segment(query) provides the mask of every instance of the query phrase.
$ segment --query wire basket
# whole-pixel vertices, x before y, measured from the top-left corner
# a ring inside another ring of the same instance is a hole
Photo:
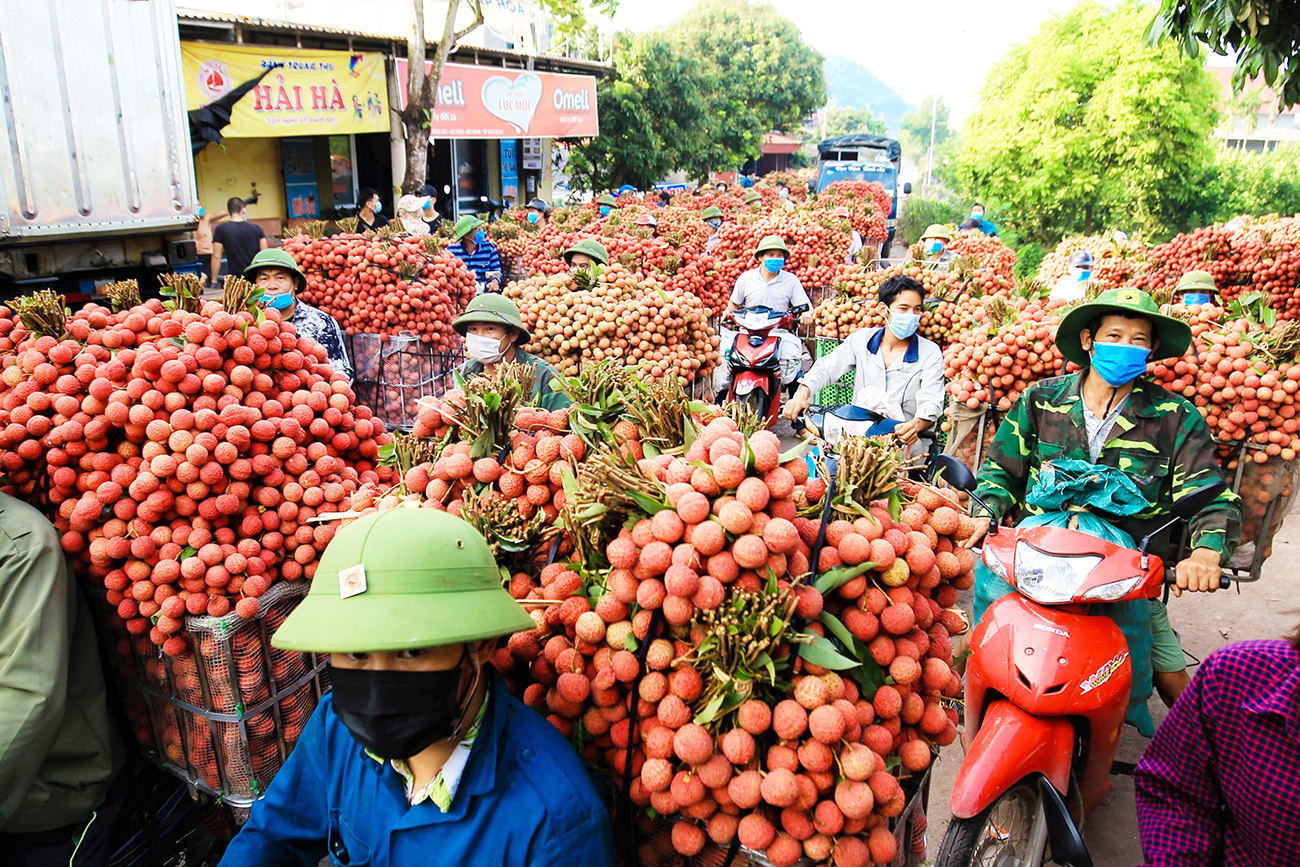
[[[1231,487],[1242,499],[1243,515],[1241,541],[1228,566],[1239,582],[1259,580],[1263,563],[1272,552],[1272,543],[1285,518],[1294,506],[1297,492],[1300,488],[1300,459],[1285,460],[1279,456],[1268,455],[1266,445],[1248,442],[1219,442],[1219,461]]]
[[[448,352],[441,351],[422,341],[417,335],[405,333],[398,335],[372,334],[357,334],[350,337],[355,379],[354,388],[359,402],[367,405],[388,428],[408,432],[414,426],[418,413],[416,402],[422,397],[442,394],[453,386],[453,371],[463,360],[458,348]]]
[[[105,608],[114,643],[113,667],[136,738],[168,770],[192,786],[236,808],[248,808],[261,794],[284,762],[327,686],[327,657],[271,648],[270,637],[309,589],[307,582],[278,582],[260,597],[260,612],[250,620],[233,613],[220,617],[186,617],[185,631],[193,647],[178,657],[164,656],[146,635],[128,635],[122,622]]]

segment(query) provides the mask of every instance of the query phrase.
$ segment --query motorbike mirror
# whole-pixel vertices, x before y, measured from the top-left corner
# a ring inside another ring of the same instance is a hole
[[[1220,496],[1229,487],[1226,481],[1220,480],[1197,489],[1175,500],[1170,509],[1171,513],[1180,518],[1187,520],[1194,516]]]
[[[970,469],[959,459],[951,455],[942,454],[935,457],[931,477],[936,480],[941,479],[949,485],[968,494],[976,488],[976,480]]]
[[[1139,550],[1145,554],[1153,540],[1180,520],[1187,521],[1211,503],[1228,488],[1227,481],[1219,480],[1188,493],[1173,502],[1169,512],[1174,516],[1150,532],[1140,541]]]

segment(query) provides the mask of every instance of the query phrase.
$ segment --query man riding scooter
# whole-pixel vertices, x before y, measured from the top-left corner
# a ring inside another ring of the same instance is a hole
[[[801,308],[799,322],[806,325],[812,322],[812,303],[800,280],[791,272],[783,269],[790,252],[784,240],[778,235],[768,235],[760,241],[755,252],[757,266],[739,276],[723,317],[743,311],[765,310],[772,317],[779,317]],[[778,356],[782,381],[788,385],[797,378],[804,349],[798,338],[783,327],[775,327],[768,332],[779,339]],[[738,333],[724,327],[722,337],[724,352],[723,371],[730,367],[732,354]]]
[[[925,300],[925,287],[912,277],[897,275],[883,282],[879,289],[879,300],[888,310],[888,324],[884,327],[861,329],[853,333],[830,354],[818,360],[803,377],[798,388],[783,412],[792,421],[806,410],[814,394],[849,372],[855,372],[853,405],[901,422],[892,432],[916,453],[920,446],[918,436],[934,426],[943,410],[945,388],[942,353],[937,344],[916,334]]]
[[[1020,510],[1032,513],[1024,498],[1035,487],[1045,462],[1074,459],[1115,468],[1126,474],[1153,508],[1113,524],[1140,540],[1145,534],[1145,522],[1155,515],[1167,513],[1176,499],[1223,479],[1210,431],[1197,408],[1145,378],[1148,362],[1181,357],[1192,342],[1188,324],[1161,314],[1151,296],[1137,289],[1108,290],[1092,302],[1075,307],[1061,321],[1055,342],[1065,358],[1084,367],[1082,372],[1038,382],[1028,388],[1000,425],[979,474],[978,496],[1000,519]],[[1241,500],[1227,489],[1189,520],[1191,554],[1176,564],[1174,592],[1215,590],[1240,537]],[[1150,605],[1153,681],[1164,702],[1170,706],[1190,681],[1181,650],[1162,603],[1153,599]],[[991,520],[985,516],[966,545],[978,544]],[[1171,546],[1151,551],[1172,562]]]

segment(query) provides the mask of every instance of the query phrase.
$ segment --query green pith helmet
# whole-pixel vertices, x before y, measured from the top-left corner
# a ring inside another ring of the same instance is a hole
[[[459,241],[466,235],[484,225],[483,221],[477,217],[472,215],[462,215],[455,223],[453,229],[453,236],[454,240]]]
[[[1208,271],[1196,270],[1184,274],[1180,279],[1175,289],[1175,293],[1182,292],[1200,292],[1217,293],[1217,288],[1213,276]]]
[[[309,593],[273,636],[273,647],[306,652],[362,653],[442,646],[488,639],[536,628],[531,616],[502,588],[498,567],[485,540],[467,522],[443,512],[421,508],[399,508],[366,515],[338,531],[321,556]]]
[[[605,193],[596,199],[595,204],[599,206],[603,205],[611,207],[615,207],[617,203],[615,199],[612,195]]]
[[[723,218],[723,214],[719,208],[715,206],[710,206],[703,211],[702,215],[702,219]]]
[[[772,234],[764,237],[760,242],[755,252],[755,259],[760,258],[764,252],[773,250],[780,251],[788,260],[790,252],[784,240],[778,235]]]
[[[580,253],[587,255],[600,265],[608,265],[608,252],[604,245],[592,238],[583,238],[565,250],[561,257],[571,266],[571,254]]]
[[[1089,354],[1082,349],[1080,334],[1097,317],[1112,313],[1148,318],[1153,324],[1153,332],[1157,345],[1150,357],[1151,361],[1169,358],[1178,358],[1185,354],[1191,342],[1191,330],[1187,323],[1160,313],[1158,306],[1147,292],[1132,288],[1118,288],[1101,293],[1094,301],[1076,306],[1063,317],[1057,330],[1056,345],[1064,357],[1082,366],[1090,365]]]
[[[306,285],[306,278],[291,254],[281,248],[268,248],[257,253],[244,271],[243,275],[249,282],[255,282],[257,271],[264,267],[276,267],[289,271],[294,274],[297,290],[301,291]]]
[[[762,201],[762,195],[757,191],[752,188],[748,188],[742,197],[743,204],[751,205]]]
[[[476,322],[508,326],[519,330],[520,334],[517,343],[524,344],[531,340],[531,333],[522,321],[521,314],[514,301],[498,293],[485,293],[472,299],[462,314],[453,321],[453,328],[462,336],[466,335],[469,324]]]
[[[931,224],[925,231],[921,237],[921,240],[926,240],[932,238],[942,239],[946,242],[952,240],[952,232],[947,226],[939,224]]]

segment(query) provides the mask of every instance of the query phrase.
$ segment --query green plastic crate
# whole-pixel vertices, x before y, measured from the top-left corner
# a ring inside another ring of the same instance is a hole
[[[820,406],[835,406],[848,405],[852,403],[854,384],[854,372],[846,374],[837,382],[828,385],[818,392],[813,402]],[[843,341],[837,339],[821,338],[815,338],[815,360],[822,358],[834,351]]]

